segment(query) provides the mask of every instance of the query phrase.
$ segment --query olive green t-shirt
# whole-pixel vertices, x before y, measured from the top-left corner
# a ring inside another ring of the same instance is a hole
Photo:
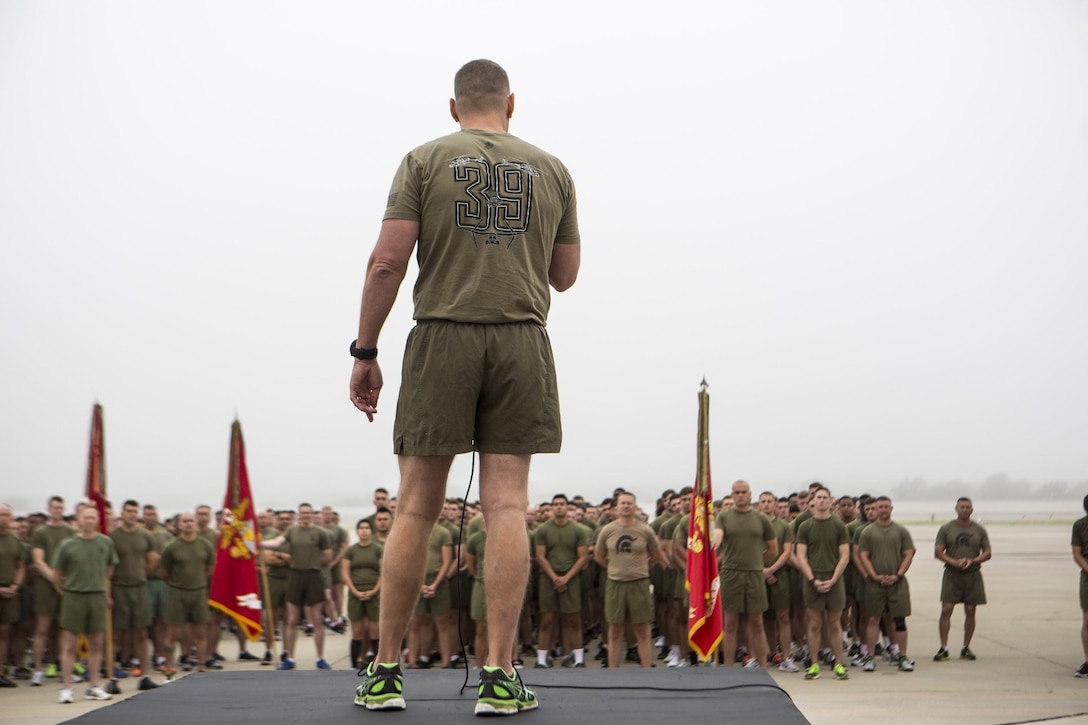
[[[721,558],[718,565],[723,570],[748,571],[762,571],[765,565],[764,558],[767,542],[777,538],[773,525],[766,515],[754,508],[741,512],[734,508],[717,513],[715,520],[715,528],[723,530]]]
[[[284,536],[287,544],[289,544],[291,557],[290,568],[296,571],[320,571],[322,566],[321,562],[322,552],[333,549],[332,537],[328,530],[315,525],[308,526],[294,525],[285,530]]]
[[[1071,546],[1075,547],[1079,547],[1082,555],[1088,558],[1088,516],[1085,516],[1074,523],[1071,536]]]
[[[838,565],[840,545],[849,545],[849,537],[844,523],[837,517],[833,516],[823,520],[812,516],[798,528],[796,542],[798,546],[804,544],[806,548],[806,556],[810,568],[814,574],[831,575]]]
[[[419,272],[414,292],[415,320],[442,320],[482,324],[520,322],[546,323],[550,302],[548,273],[554,244],[579,244],[575,188],[568,170],[557,158],[508,133],[469,129],[436,139],[408,152],[395,174],[383,220],[399,219],[419,222],[417,257]]]
[[[443,562],[443,547],[452,546],[452,537],[446,527],[440,523],[436,523],[431,532],[428,543],[426,567],[426,579],[425,584],[429,584],[442,568]]]
[[[776,518],[772,520],[772,525],[776,533],[776,538],[778,545],[778,557],[784,551],[786,543],[795,544],[794,530],[788,521],[780,518]],[[788,560],[782,568],[787,569],[793,566]]]
[[[374,588],[379,579],[383,548],[382,544],[373,541],[366,546],[356,543],[346,549],[342,558],[350,562],[350,577],[353,585],[360,591],[366,591]]]
[[[112,584],[119,586],[137,586],[145,583],[147,579],[147,554],[156,550],[156,543],[153,536],[145,529],[137,527],[130,533],[119,527],[110,533],[110,537],[113,541],[119,558],[119,564],[115,567],[112,580]]]
[[[990,543],[986,529],[976,522],[972,521],[966,526],[961,525],[957,519],[943,525],[939,530],[936,537],[935,544],[944,545],[945,554],[955,559],[969,558],[973,559],[979,555],[981,551],[990,549]],[[979,569],[980,565],[973,563],[966,569],[946,563],[945,568],[957,572],[973,572]]]
[[[9,532],[0,536],[0,587],[10,587],[14,582],[18,562],[24,561],[24,546],[17,536]]]
[[[539,526],[533,534],[532,540],[535,547],[545,547],[545,558],[554,571],[559,575],[563,575],[572,568],[578,559],[578,549],[589,545],[590,538],[589,529],[569,519],[561,527],[554,520],[550,520]]]
[[[215,564],[215,549],[205,538],[198,536],[192,541],[187,541],[183,538],[179,537],[170,542],[164,549],[160,562],[160,568],[167,572],[166,582],[175,588],[189,590],[199,589],[208,586],[207,568]]]
[[[166,545],[176,537],[163,526],[158,526],[155,531],[148,531],[155,543],[155,550],[160,556],[164,550]],[[147,579],[160,579],[159,571],[159,567],[155,566],[153,571],[147,574]]]
[[[43,560],[47,565],[52,561],[58,547],[65,540],[76,535],[76,529],[66,524],[57,525],[45,524],[35,530],[31,539],[31,549],[41,549],[43,553]],[[33,576],[40,576],[35,569]]]
[[[637,521],[630,525],[625,525],[617,520],[600,529],[595,548],[606,551],[608,561],[607,578],[614,581],[633,581],[649,577],[649,557],[660,550],[658,539],[648,524]]]
[[[63,574],[62,590],[69,592],[86,593],[104,592],[106,588],[106,574],[109,567],[118,564],[117,554],[112,540],[107,536],[97,533],[89,539],[78,536],[69,537],[62,542],[54,555],[52,566]]]
[[[482,528],[470,536],[466,544],[465,552],[475,558],[476,574],[475,579],[479,581],[484,581],[484,560],[486,545],[486,529]]]
[[[893,522],[885,526],[878,523],[873,523],[862,530],[859,540],[859,551],[868,552],[871,564],[877,575],[891,575],[898,574],[898,570],[903,558],[904,552],[915,548],[909,531],[905,527]]]

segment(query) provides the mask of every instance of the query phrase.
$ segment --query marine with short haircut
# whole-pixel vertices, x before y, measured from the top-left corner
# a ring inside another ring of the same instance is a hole
[[[867,577],[862,608],[866,619],[866,643],[871,653],[875,648],[879,620],[886,611],[891,615],[894,630],[888,634],[892,640],[890,655],[901,671],[913,671],[915,663],[907,657],[908,636],[906,619],[911,613],[910,591],[906,576],[916,551],[909,530],[891,520],[892,502],[887,496],[878,496],[874,502],[875,522],[861,530],[858,547],[860,565]],[[871,671],[872,662],[865,662],[863,669]]]
[[[62,592],[54,583],[54,574],[50,564],[55,553],[63,541],[76,535],[76,530],[64,522],[64,499],[59,496],[52,496],[47,503],[48,520],[35,531],[31,539],[31,585],[33,589],[33,609],[35,617],[35,626],[33,646],[34,660],[34,672],[30,683],[35,686],[41,686],[47,677],[56,677],[60,648],[57,635],[52,626],[59,614]],[[45,665],[44,656],[47,648],[53,661]]]
[[[1074,673],[1077,678],[1088,678],[1088,515],[1073,523],[1071,542],[1073,557],[1080,570],[1079,591],[1079,599],[1082,616],[1081,638],[1085,659],[1084,664]],[[1088,494],[1083,501],[1084,511],[1088,514]]]

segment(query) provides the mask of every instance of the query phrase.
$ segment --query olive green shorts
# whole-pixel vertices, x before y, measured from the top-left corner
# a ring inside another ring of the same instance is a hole
[[[654,614],[654,604],[648,577],[647,578],[627,581],[606,580],[604,603],[605,620],[611,624],[623,624],[627,623],[638,624],[651,622]]]
[[[803,579],[801,573],[798,569],[791,567],[784,567],[789,570],[788,579],[791,605],[803,606],[803,587],[802,589]]]
[[[686,570],[676,570],[673,588],[671,595],[671,599],[687,602],[688,598]]]
[[[40,577],[36,577],[33,581],[33,607],[35,616],[57,617],[60,611],[61,597],[50,582]]]
[[[61,606],[59,618],[59,628],[73,633],[84,634],[92,634],[104,632],[106,627],[107,599],[105,592],[72,592],[66,591],[61,599]]]
[[[150,598],[146,584],[142,584],[134,586],[124,586],[114,585],[111,590],[113,602],[112,616],[114,629],[134,629],[150,627],[152,620]]]
[[[1080,576],[1080,585],[1079,590],[1080,606],[1082,611],[1088,612],[1088,572],[1081,571]]]
[[[0,625],[5,625],[14,624],[20,621],[20,598],[17,592],[16,596],[9,598],[0,598]],[[22,587],[20,587],[20,592],[22,591]]]
[[[444,579],[437,586],[434,598],[428,598],[418,597],[414,612],[415,615],[443,615],[448,614],[451,609],[450,596],[450,589],[448,580]],[[426,577],[426,581],[432,580],[435,573],[428,573]]]
[[[986,595],[981,570],[977,569],[973,571],[965,572],[946,568],[943,574],[940,598],[941,603],[956,604],[960,603],[976,605],[986,604]]]
[[[765,580],[762,571],[744,571],[725,569],[720,571],[721,590],[721,607],[723,612],[729,612],[747,614],[761,614],[767,610],[769,605]]]
[[[347,613],[349,621],[355,621],[368,620],[371,622],[377,622],[379,618],[379,603],[380,597],[376,596],[364,602],[349,592],[346,594],[347,600]]]
[[[325,591],[324,572],[316,570],[290,570],[287,581],[286,598],[287,603],[296,606],[315,606],[325,601]]]
[[[551,346],[545,328],[534,323],[476,324],[421,320],[408,336],[402,367],[402,379],[394,428],[394,453],[401,456],[449,455],[477,450],[483,453],[520,454],[559,452],[562,439],[557,385]]]
[[[189,623],[198,624],[208,624],[211,620],[209,611],[207,589],[202,587],[197,589],[181,589],[169,586],[164,615],[165,622],[171,625],[181,625]]]
[[[165,605],[168,594],[168,586],[165,581],[157,578],[155,579],[148,579],[146,584],[149,596],[152,618],[162,618],[165,613]]]
[[[268,580],[269,598],[267,606],[274,611],[281,610],[286,606],[287,578],[269,577]]]
[[[911,615],[911,605],[909,587],[907,579],[903,578],[893,585],[885,587],[873,581],[866,581],[864,596],[862,603],[862,611],[865,616],[872,617],[879,617],[886,611],[890,613],[892,617],[904,618]]]
[[[575,576],[566,584],[566,591],[560,592],[556,590],[550,578],[541,572],[538,583],[538,604],[540,612],[555,613],[572,613],[582,611],[581,577]],[[556,572],[561,576],[565,573]]]
[[[768,603],[768,607],[766,614],[771,615],[779,611],[789,609],[791,602],[791,585],[789,572],[784,566],[776,574],[776,581],[772,584],[766,584]]]
[[[483,580],[476,579],[473,583],[471,594],[470,616],[473,621],[486,621],[486,592]]]
[[[804,604],[807,610],[837,612],[845,609],[846,599],[846,588],[842,577],[840,577],[827,593],[817,592],[814,585],[806,581],[802,584]],[[831,576],[833,572],[814,572],[815,578],[823,580]]]

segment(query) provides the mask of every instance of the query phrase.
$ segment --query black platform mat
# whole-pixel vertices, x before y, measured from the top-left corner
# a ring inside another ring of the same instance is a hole
[[[353,704],[354,689],[362,681],[352,672],[285,672],[267,671],[198,673],[74,719],[80,725],[128,723],[223,723],[228,725],[314,722],[329,723],[390,720],[398,725],[482,722],[473,713],[478,675],[474,670],[469,677],[469,686],[459,695],[465,676],[464,671],[407,671],[405,685],[406,711],[396,712],[370,712]],[[518,714],[516,722],[535,725],[635,725],[666,722],[763,723],[808,723],[786,694],[764,671],[736,668],[687,668],[676,670],[625,668],[618,670],[530,670],[523,673],[526,684],[535,690],[541,704],[539,709]]]

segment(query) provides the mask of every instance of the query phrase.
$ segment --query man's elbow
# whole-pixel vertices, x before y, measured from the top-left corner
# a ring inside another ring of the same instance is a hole
[[[558,292],[564,292],[574,285],[578,274],[577,270],[563,271],[552,270],[549,274],[549,280],[553,288]]]

